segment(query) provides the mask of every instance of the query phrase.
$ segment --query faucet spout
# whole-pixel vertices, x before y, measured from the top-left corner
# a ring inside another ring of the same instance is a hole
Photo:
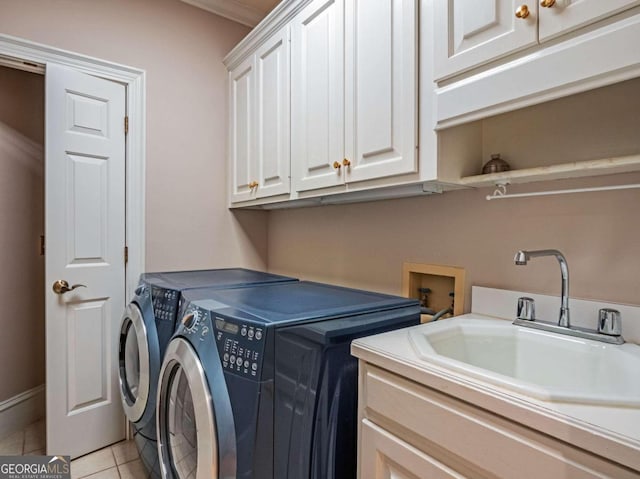
[[[569,275],[568,264],[565,257],[559,250],[549,249],[548,250],[518,251],[515,256],[514,261],[516,265],[526,265],[531,258],[549,256],[554,256],[558,261],[560,266],[562,283],[561,290],[561,305],[559,315],[558,326],[570,328],[569,299]]]

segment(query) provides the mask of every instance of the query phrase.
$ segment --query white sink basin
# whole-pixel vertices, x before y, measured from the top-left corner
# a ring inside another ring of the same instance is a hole
[[[630,344],[612,345],[513,326],[510,321],[494,319],[454,318],[412,328],[409,332],[411,343],[419,357],[423,360],[522,394],[547,401],[618,406],[640,406],[640,347]]]

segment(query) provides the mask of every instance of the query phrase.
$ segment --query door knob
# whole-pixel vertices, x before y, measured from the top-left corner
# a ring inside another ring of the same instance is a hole
[[[529,16],[530,12],[528,7],[525,3],[525,5],[522,5],[516,10],[515,15],[518,18],[525,19]]]
[[[80,287],[87,287],[82,284],[77,284],[70,286],[66,280],[58,280],[53,283],[52,289],[55,293],[59,295],[72,291]]]

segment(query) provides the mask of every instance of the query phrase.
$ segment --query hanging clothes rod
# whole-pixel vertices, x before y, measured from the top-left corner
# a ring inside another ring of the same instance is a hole
[[[542,196],[568,194],[590,192],[607,191],[631,189],[640,189],[640,184],[615,185],[611,186],[579,188],[575,189],[553,190],[547,191],[512,194],[507,193],[506,184],[496,184],[497,188],[491,195],[487,195],[486,198],[488,201],[492,200],[501,199],[520,198]]]

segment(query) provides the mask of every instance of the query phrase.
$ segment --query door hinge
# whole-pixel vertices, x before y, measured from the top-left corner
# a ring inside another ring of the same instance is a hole
[[[128,262],[129,255],[128,246],[125,246],[124,249],[124,260],[125,266]]]
[[[45,237],[44,235],[40,235],[40,255],[43,256],[45,255]]]
[[[129,120],[128,116],[125,116],[124,119],[124,131],[125,135],[127,135],[129,130]]]

